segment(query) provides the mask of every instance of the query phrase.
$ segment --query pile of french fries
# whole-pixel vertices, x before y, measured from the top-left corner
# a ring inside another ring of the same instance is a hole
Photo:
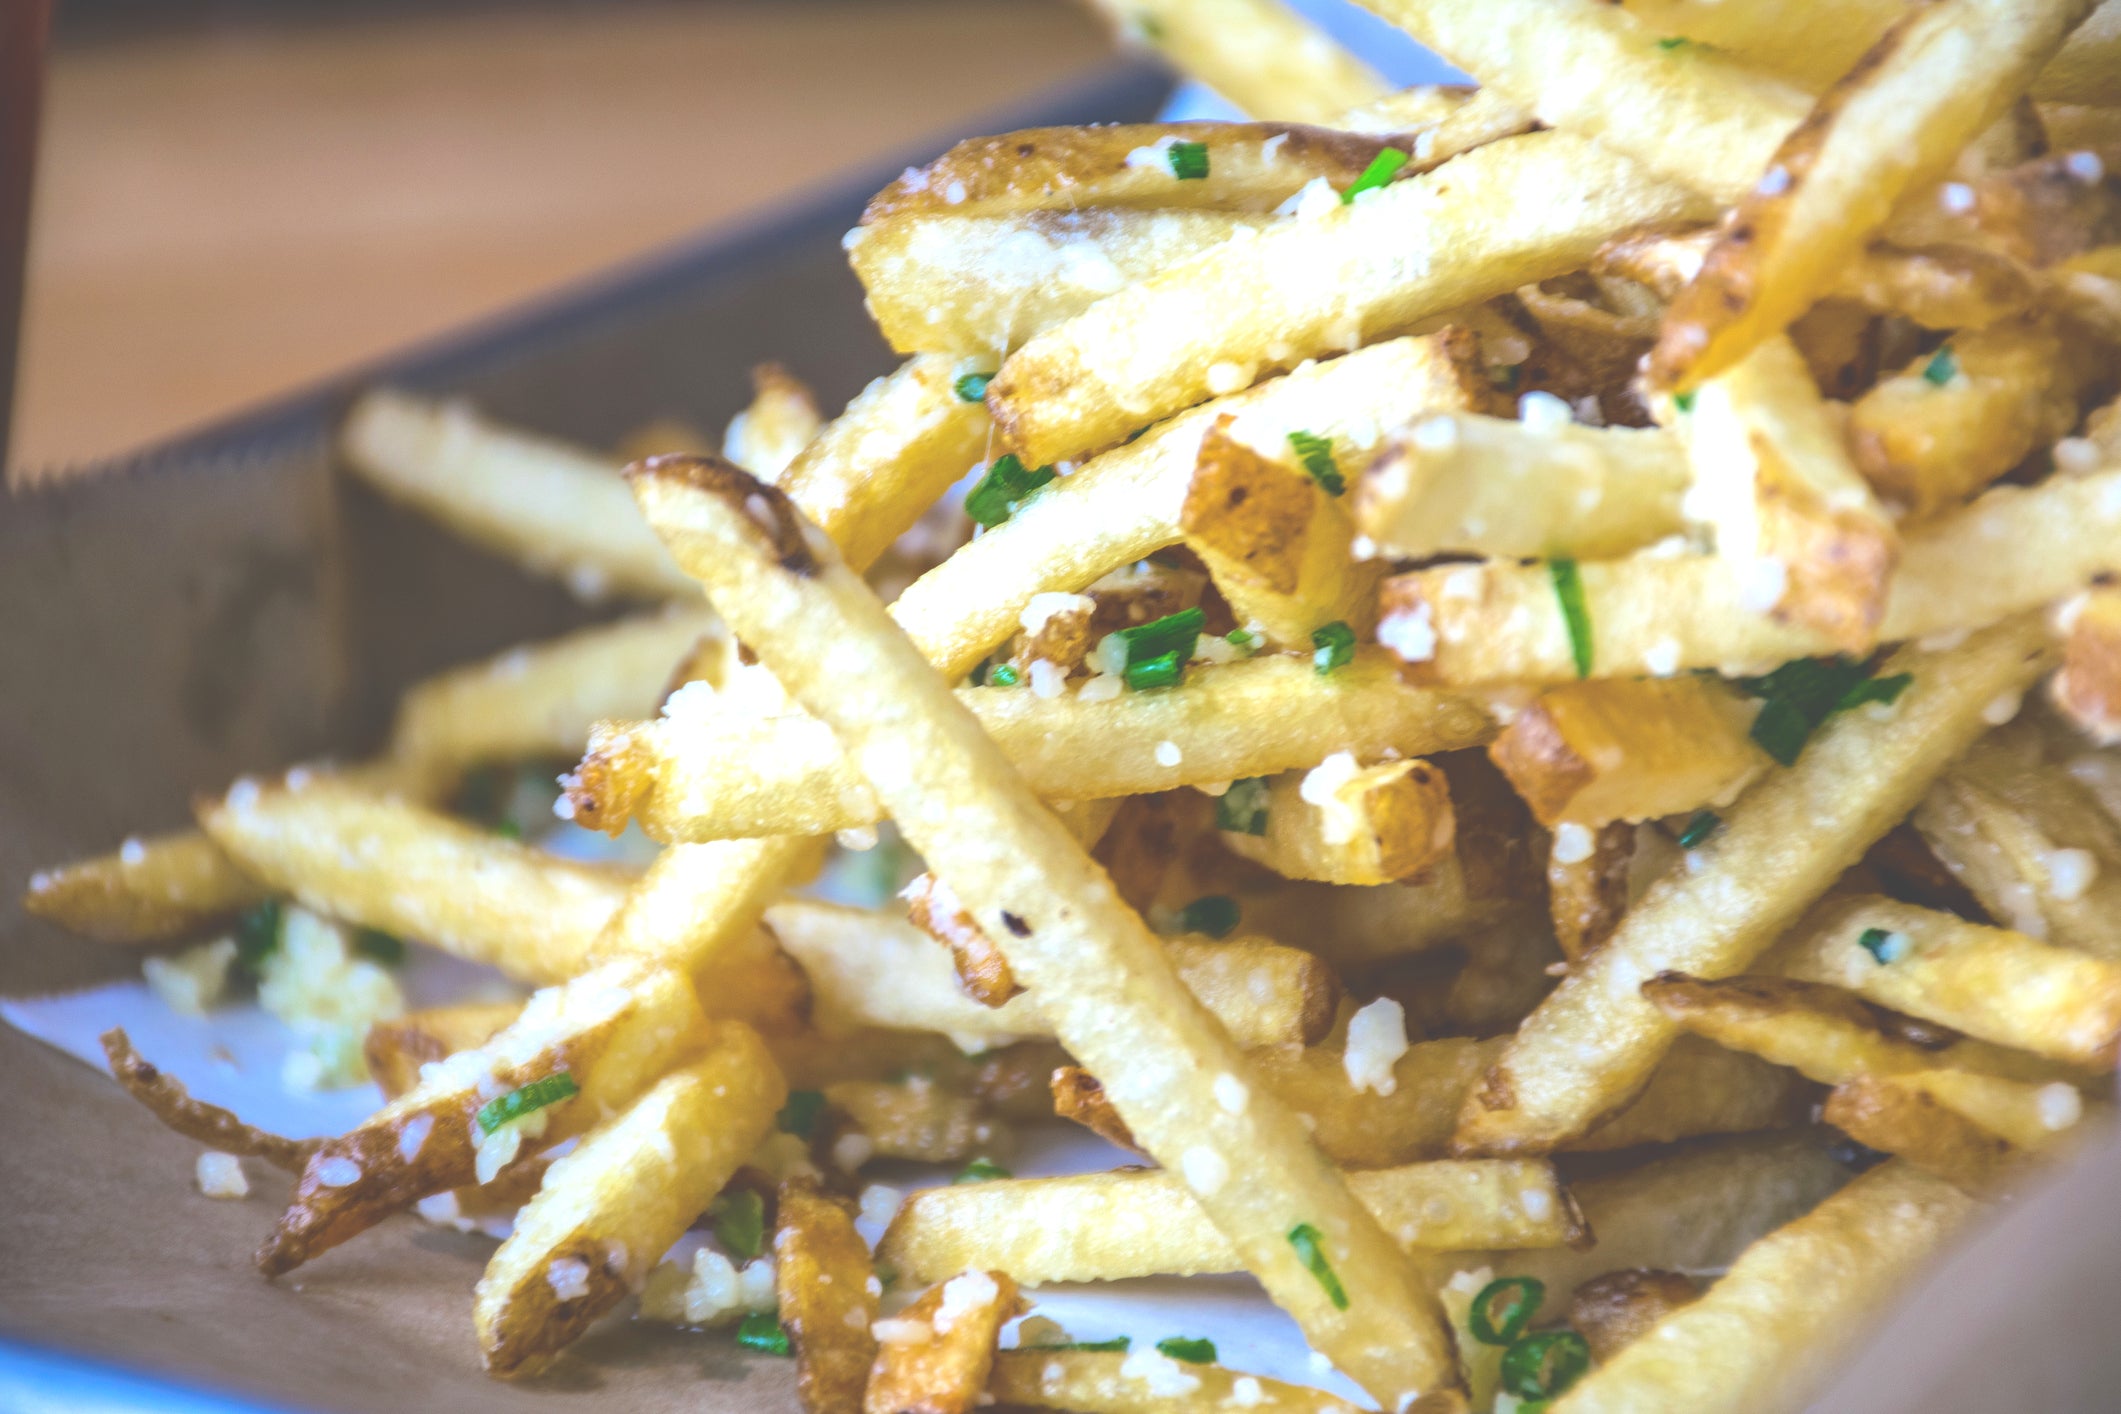
[[[696,1225],[773,1284],[738,1339],[792,1360],[808,1411],[1352,1409],[1341,1397],[1221,1365],[1205,1340],[1083,1342],[1036,1313],[1040,1283],[1249,1272],[1331,1365],[1385,1410],[1797,1409],[1939,1247],[2104,1119],[2121,1031],[2121,304],[2121,3],[2084,1],[1364,0],[1481,83],[1396,93],[1275,0],[1096,0],[1118,31],[1216,87],[1254,121],[1033,130],[967,141],[881,191],[846,244],[880,328],[908,360],[827,422],[799,380],[770,367],[719,449],[681,427],[644,430],[626,467],[403,394],[373,393],[344,426],[344,459],[365,480],[535,571],[661,608],[447,674],[413,690],[377,759],[239,782],[178,833],[38,876],[28,906],[107,943],[190,939],[275,900],[492,965],[536,995],[379,1023],[366,1052],[389,1103],[353,1132],[297,1144],[194,1101],[113,1033],[113,1072],[173,1128],[297,1175],[257,1265],[278,1276],[412,1207],[514,1219],[475,1294],[476,1347],[495,1376],[532,1376],[632,1295],[695,1323],[737,1314],[661,1258]],[[451,812],[470,772],[559,759],[562,820],[660,844],[646,868],[576,862]],[[1011,1133],[1058,1117],[1150,1164],[1058,1179],[1009,1176]],[[895,1208],[862,1175],[881,1159],[964,1166]],[[870,860],[903,896],[854,907],[805,890]]]

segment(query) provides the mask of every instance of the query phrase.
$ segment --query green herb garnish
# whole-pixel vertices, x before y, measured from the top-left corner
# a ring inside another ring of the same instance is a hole
[[[983,402],[989,384],[994,375],[990,373],[970,373],[959,376],[952,386],[957,397],[964,402],[973,403]]]
[[[1226,642],[1242,651],[1256,651],[1257,636],[1249,630],[1242,628],[1234,628],[1226,637]]]
[[[1545,1289],[1543,1282],[1527,1277],[1506,1277],[1490,1283],[1474,1297],[1469,1314],[1469,1326],[1476,1339],[1488,1345],[1508,1346],[1522,1335],[1544,1299]]]
[[[1750,695],[1765,699],[1751,729],[1751,738],[1784,767],[1794,763],[1812,734],[1833,714],[1872,702],[1891,704],[1913,680],[1908,673],[1873,679],[1869,665],[1838,657],[1795,660],[1762,677],[1737,680],[1740,687]]]
[[[1490,368],[1488,372],[1491,383],[1500,390],[1508,392],[1515,391],[1518,387],[1521,375],[1521,366],[1513,364]]]
[[[1041,1351],[1075,1351],[1099,1353],[1127,1353],[1131,1346],[1131,1339],[1126,1336],[1118,1336],[1107,1340],[1091,1342],[1075,1341],[1030,1346],[1023,1348]]]
[[[476,1112],[475,1121],[482,1133],[491,1134],[503,1126],[553,1104],[577,1095],[579,1088],[569,1072],[561,1071],[494,1099]]]
[[[1016,667],[1008,663],[994,665],[987,677],[987,684],[998,687],[1013,687],[1021,682],[1021,673]]]
[[[1692,849],[1712,835],[1722,822],[1714,811],[1702,810],[1696,812],[1689,820],[1677,839],[1681,849]]]
[[[1359,194],[1385,186],[1409,159],[1408,153],[1387,146],[1380,150],[1353,183],[1341,193],[1341,204],[1351,204]]]
[[[1579,679],[1588,678],[1593,667],[1593,635],[1577,561],[1568,557],[1549,560],[1549,572],[1569,637],[1572,661]]]
[[[765,1243],[764,1204],[761,1194],[751,1189],[739,1189],[724,1194],[714,1205],[714,1235],[730,1252],[746,1261],[762,1255]]]
[[[1126,654],[1122,677],[1127,687],[1139,691],[1176,685],[1182,680],[1186,664],[1193,655],[1205,617],[1203,610],[1192,608],[1118,632]]]
[[[1216,825],[1218,829],[1257,836],[1264,835],[1267,825],[1270,794],[1270,785],[1266,777],[1236,780],[1216,802]]]
[[[821,1091],[813,1090],[790,1091],[786,1102],[775,1118],[779,1130],[807,1139],[814,1135],[817,1123],[825,1107],[825,1097]]]
[[[1006,453],[993,460],[981,481],[965,498],[965,511],[984,528],[991,529],[1007,521],[1019,504],[1039,488],[1054,479],[1055,473],[1049,465],[1028,471],[1014,453]]]
[[[1863,930],[1858,939],[1859,945],[1873,956],[1874,960],[1881,965],[1890,964],[1905,955],[1908,940],[1903,936],[1882,928],[1871,927]]]
[[[253,977],[261,976],[266,961],[280,946],[283,923],[283,904],[278,898],[266,898],[248,910],[238,919],[234,933],[237,946],[237,966]]]
[[[1288,1240],[1307,1269],[1318,1282],[1336,1309],[1347,1310],[1350,1303],[1344,1288],[1331,1266],[1322,1248],[1322,1235],[1312,1224],[1304,1223],[1292,1228],[1288,1234]]]
[[[1175,650],[1142,662],[1129,664],[1123,671],[1122,678],[1126,687],[1135,691],[1146,691],[1178,685],[1183,679],[1185,659]]]
[[[1288,440],[1297,453],[1302,465],[1315,481],[1330,495],[1337,496],[1344,494],[1346,487],[1344,479],[1338,469],[1330,439],[1301,430],[1288,433]]]
[[[1188,141],[1174,141],[1167,150],[1167,161],[1175,177],[1180,180],[1194,180],[1205,179],[1209,173],[1209,155],[1205,143]]]
[[[1311,638],[1314,648],[1313,661],[1315,671],[1320,675],[1326,675],[1352,662],[1356,646],[1356,639],[1352,629],[1345,621],[1335,621],[1312,631]]]
[[[1697,395],[1695,391],[1689,390],[1675,394],[1673,401],[1678,411],[1682,413],[1691,413],[1694,409]]]
[[[984,1157],[978,1157],[968,1163],[952,1181],[954,1185],[960,1185],[1012,1178],[1012,1172]]]
[[[362,927],[356,931],[353,942],[354,950],[361,955],[386,966],[399,966],[404,962],[407,954],[406,944],[396,936],[375,928]]]
[[[1938,348],[1925,365],[1921,376],[1931,385],[1942,386],[1950,382],[1960,371],[1952,348],[1948,344]]]
[[[1522,1399],[1552,1399],[1567,1391],[1589,1369],[1590,1359],[1587,1343],[1573,1330],[1540,1332],[1515,1342],[1504,1355],[1501,1366],[1501,1387]]]
[[[1677,50],[1689,45],[1690,41],[1682,36],[1660,38],[1657,42],[1657,47],[1668,52]]]
[[[1169,1337],[1157,1342],[1156,1349],[1161,1353],[1175,1360],[1196,1364],[1211,1364],[1217,1360],[1217,1351],[1213,1341],[1204,1338]]]
[[[774,1314],[763,1312],[753,1312],[746,1315],[739,1325],[736,1338],[740,1346],[763,1353],[785,1357],[791,1354],[789,1337]]]
[[[1196,899],[1182,908],[1178,919],[1182,932],[1203,934],[1217,940],[1226,937],[1237,928],[1241,915],[1241,907],[1235,899],[1226,895],[1208,895]]]
[[[515,819],[502,819],[494,824],[493,829],[494,834],[503,838],[520,841],[523,837],[523,831],[521,825]]]

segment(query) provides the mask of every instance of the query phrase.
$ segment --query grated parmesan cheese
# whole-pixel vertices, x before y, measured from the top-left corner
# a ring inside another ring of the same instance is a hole
[[[222,1199],[243,1199],[250,1190],[238,1156],[218,1151],[206,1151],[198,1154],[195,1166],[195,1181],[200,1192],[209,1198]]]
[[[1395,1064],[1410,1051],[1403,1005],[1390,998],[1379,998],[1354,1013],[1349,1019],[1343,1064],[1351,1084],[1358,1091],[1366,1090],[1387,1097],[1396,1091]]]

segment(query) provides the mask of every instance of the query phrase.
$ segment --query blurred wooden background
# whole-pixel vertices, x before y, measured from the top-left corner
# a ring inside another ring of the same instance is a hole
[[[975,116],[1090,70],[1105,54],[1101,32],[1063,0],[726,0],[685,5],[480,6],[467,11],[258,18],[65,37],[52,54],[36,193],[12,467],[35,472],[120,453],[759,207],[907,144],[960,132]]]

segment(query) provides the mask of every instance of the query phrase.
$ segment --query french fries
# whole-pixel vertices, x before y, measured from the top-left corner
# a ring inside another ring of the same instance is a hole
[[[474,1322],[486,1370],[504,1376],[535,1374],[556,1353],[644,1280],[650,1268],[701,1212],[768,1132],[788,1092],[762,1041],[740,1022],[721,1022],[706,1036],[700,1057],[677,1068],[583,1138],[580,1148],[551,1164],[538,1195],[523,1209],[508,1240],[495,1252],[475,1292]]]
[[[1698,1299],[1701,1292],[1692,1278],[1677,1272],[1628,1267],[1579,1286],[1569,1306],[1568,1324],[1585,1337],[1594,1363],[1603,1363],[1649,1332],[1665,1317]]]
[[[1326,123],[1347,109],[1378,99],[1386,92],[1382,80],[1320,30],[1278,0],[1090,0],[1121,41],[1148,46],[1256,118]]]
[[[1235,1407],[1252,1408],[1266,1414],[1354,1414],[1357,1406],[1318,1390],[1260,1376],[1241,1375],[1215,1365],[1183,1365],[1159,1353],[1141,1356],[1021,1347],[996,1354],[989,1389],[998,1402],[1011,1406],[1078,1411],[1082,1414],[1206,1414]],[[1138,1371],[1144,1362],[1159,1373],[1153,1384]],[[1414,1403],[1411,1414],[1429,1414],[1422,1401]]]
[[[167,1127],[218,1152],[254,1156],[288,1172],[300,1172],[319,1142],[291,1140],[245,1123],[228,1110],[192,1098],[182,1084],[141,1057],[122,1028],[113,1028],[99,1037],[114,1079]]]
[[[814,437],[823,423],[811,389],[778,363],[763,363],[752,369],[753,398],[746,408],[730,420],[722,446],[723,456],[762,477],[777,478]],[[667,446],[649,454],[686,450]]]
[[[718,608],[804,706],[834,727],[904,831],[1004,950],[1011,968],[1047,1009],[1059,1040],[1086,1065],[1120,1060],[1113,1096],[1129,1126],[1152,1152],[1178,1159],[1196,1198],[1270,1292],[1343,1369],[1386,1401],[1451,1378],[1447,1332],[1377,1228],[1282,1105],[1255,1095],[1237,1114],[1211,1096],[1214,1077],[1243,1071],[1236,1051],[1162,960],[1147,930],[1068,834],[1031,800],[1004,757],[818,533],[787,503],[731,467],[666,459],[641,465],[633,481],[644,510],[688,570],[700,574]],[[1173,1060],[1153,1081],[1124,1059],[1146,1044],[1162,1047]],[[830,643],[829,669],[782,649],[789,641]],[[1230,1186],[1234,1158],[1272,1181]],[[948,804],[935,787],[945,779],[970,787]]]
[[[1558,835],[1547,865],[1549,908],[1557,944],[1570,962],[1580,960],[1604,944],[1624,914],[1629,902],[1628,882],[1636,851],[1636,828],[1617,821],[1584,833],[1588,838],[1572,833],[1566,846]]]
[[[1450,856],[1455,835],[1455,818],[1444,773],[1419,758],[1357,767],[1352,753],[1337,753],[1310,772],[1279,775],[1266,784],[1264,831],[1223,830],[1225,846],[1287,877],[1350,885],[1378,885],[1419,875]]]
[[[2092,589],[2066,606],[2064,662],[2052,680],[2052,697],[2057,707],[2093,740],[2105,746],[2121,742],[2121,588]]]
[[[878,1351],[863,1398],[864,1414],[967,1414],[984,1398],[1001,1326],[1025,1307],[1014,1282],[1003,1273],[968,1271],[930,1289],[898,1315],[875,1325]]]
[[[799,1398],[808,1414],[858,1414],[878,1345],[870,1329],[877,1316],[881,1291],[869,1253],[846,1209],[807,1178],[785,1179],[778,1189],[773,1247],[781,1326],[788,1332],[796,1360]]]
[[[1912,1166],[1942,1178],[1971,1195],[1986,1196],[2004,1187],[2022,1168],[2022,1153],[2008,1141],[1939,1102],[1933,1095],[1894,1076],[1857,1075],[1834,1087],[1822,1110],[1822,1119],[1868,1147],[1906,1160]]]
[[[101,943],[155,943],[185,936],[236,914],[266,896],[265,886],[238,865],[216,844],[199,832],[187,831],[131,842],[114,853],[33,874],[22,900],[24,910]]]
[[[417,1087],[422,1066],[446,1060],[450,1055],[485,1044],[521,1014],[522,1006],[512,1001],[462,1004],[422,1010],[405,1016],[372,1024],[362,1046],[369,1073],[389,1101]]]

